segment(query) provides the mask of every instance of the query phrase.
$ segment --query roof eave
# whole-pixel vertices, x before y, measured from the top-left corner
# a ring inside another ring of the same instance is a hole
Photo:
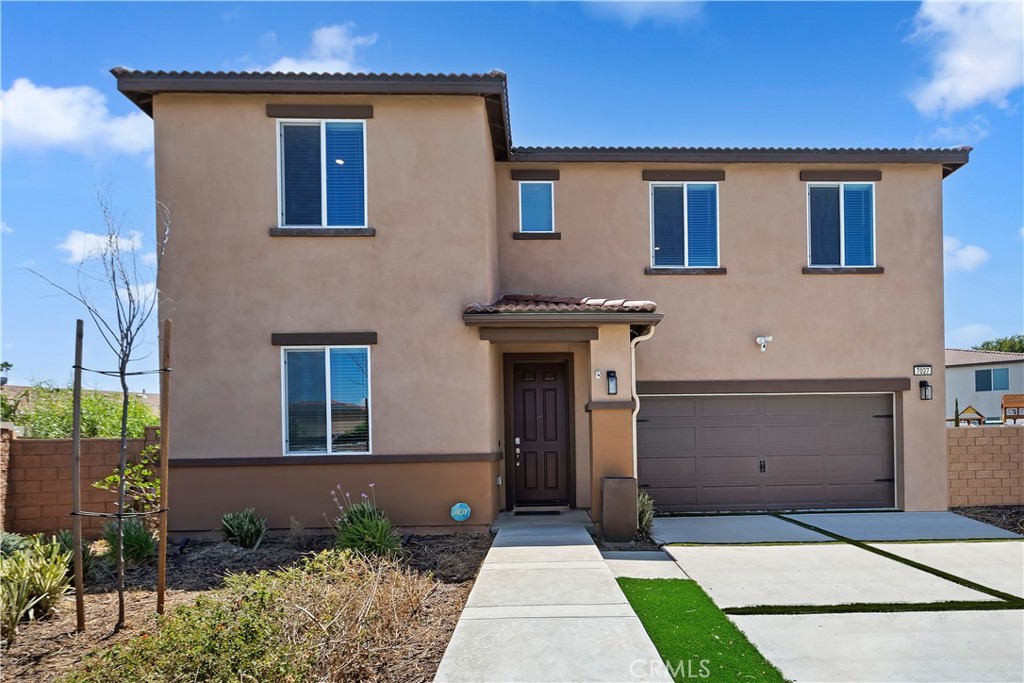
[[[663,313],[640,312],[553,312],[544,313],[524,312],[509,312],[507,313],[463,313],[463,320],[467,326],[514,327],[588,326],[595,324],[634,324],[657,325],[664,317]]]

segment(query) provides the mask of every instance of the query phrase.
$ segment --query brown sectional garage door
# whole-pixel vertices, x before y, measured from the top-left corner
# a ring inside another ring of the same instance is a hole
[[[861,395],[770,395],[641,397],[638,418],[639,484],[650,493],[662,511],[726,511],[837,508],[890,508],[894,506],[893,403],[891,394]]]

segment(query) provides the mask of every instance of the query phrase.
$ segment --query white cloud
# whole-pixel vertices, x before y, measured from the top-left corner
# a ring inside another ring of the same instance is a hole
[[[990,258],[990,254],[984,249],[976,245],[964,245],[957,237],[943,236],[944,267],[945,271],[954,271],[969,272],[975,270]]]
[[[55,88],[37,85],[27,78],[18,78],[8,90],[0,92],[2,107],[3,142],[5,146],[41,149],[56,148],[88,153],[104,150],[130,154],[143,153],[152,149],[153,139],[152,120],[139,110],[123,116],[112,115],[107,106],[106,96],[90,86],[75,86]]]
[[[131,291],[133,292],[135,300],[143,300],[152,298],[156,292],[156,282],[146,282],[144,283],[139,283],[131,286]],[[119,288],[119,293],[122,298],[127,298],[127,294],[128,290],[124,288]]]
[[[622,21],[627,27],[632,28],[646,20],[658,24],[685,24],[700,18],[704,3],[693,0],[684,0],[622,1],[611,1],[598,0],[587,3],[591,13],[598,17]]]
[[[356,35],[354,22],[345,22],[341,24],[319,27],[312,32],[311,47],[303,57],[282,57],[266,67],[255,67],[259,70],[290,72],[314,72],[333,73],[362,71],[366,69],[358,65],[356,53],[359,49],[371,46],[377,41],[377,34]],[[265,33],[260,43],[276,43],[276,36]]]
[[[14,229],[5,222],[0,219],[0,233],[6,234],[10,234],[14,232]]]
[[[1024,84],[1024,2],[948,2],[936,0],[925,0],[919,9],[915,19],[916,30],[910,39],[935,41],[931,78],[911,94],[910,98],[922,114],[950,113],[966,109],[987,101],[1004,108],[1009,105],[1006,100],[1009,93]]]
[[[947,346],[954,348],[969,348],[984,341],[994,338],[996,334],[994,329],[987,325],[979,323],[971,323],[954,328],[947,337],[946,342]]]
[[[158,260],[156,252],[149,252],[142,255],[140,258],[143,263],[149,266],[153,266],[157,265]]]
[[[941,126],[932,133],[932,138],[944,143],[960,145],[965,144],[974,144],[987,137],[989,130],[989,122],[985,117],[978,115],[971,122],[960,125]]]
[[[114,240],[114,244],[118,250],[125,251],[139,250],[142,243],[142,235],[137,231],[132,231],[128,237],[111,237],[105,234],[90,233],[76,230],[70,232],[65,239],[57,248],[68,253],[65,263],[79,263],[98,256],[104,248]]]

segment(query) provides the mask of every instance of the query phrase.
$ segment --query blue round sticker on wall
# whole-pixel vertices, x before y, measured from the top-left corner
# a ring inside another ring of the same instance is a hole
[[[468,519],[471,514],[471,509],[468,504],[459,502],[453,506],[450,513],[453,519],[458,522],[462,522]]]

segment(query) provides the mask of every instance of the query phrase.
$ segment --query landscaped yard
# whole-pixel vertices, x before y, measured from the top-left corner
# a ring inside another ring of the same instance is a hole
[[[620,586],[676,681],[698,680],[728,682],[747,680],[761,682],[784,681],[780,672],[769,663],[694,581],[678,579],[650,579],[618,578]]]
[[[168,614],[159,626],[155,614],[155,561],[127,568],[127,629],[111,637],[117,611],[112,572],[101,564],[86,585],[87,631],[74,633],[75,613],[73,592],[59,600],[56,613],[45,621],[22,623],[15,643],[3,652],[3,678],[31,683],[66,679],[75,681],[216,680],[311,681],[309,670],[334,680],[414,681],[432,679],[492,538],[482,533],[449,536],[417,536],[406,540],[404,560],[364,559],[339,551],[322,552],[332,544],[332,536],[307,536],[266,539],[254,551],[219,541],[190,541],[180,550],[172,545],[168,559]]]

